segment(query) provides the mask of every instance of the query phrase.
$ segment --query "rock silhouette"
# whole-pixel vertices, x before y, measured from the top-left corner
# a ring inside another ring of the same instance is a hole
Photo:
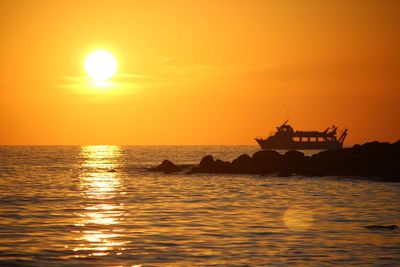
[[[291,151],[288,151],[284,154],[282,159],[283,163],[282,168],[284,171],[281,172],[285,173],[290,173],[298,171],[304,163],[305,158],[304,153],[297,151],[293,150],[289,150]]]
[[[170,173],[177,172],[181,170],[181,168],[180,168],[176,165],[170,161],[169,160],[165,160],[158,166],[149,170],[153,171],[157,171],[166,173]]]
[[[217,159],[214,164],[213,167],[213,172],[220,173],[225,173],[230,172],[231,167],[231,163],[227,161],[224,161]]]
[[[265,174],[268,173],[273,173],[277,171],[281,170],[282,164],[282,155],[277,152],[278,151],[270,150],[262,150],[254,153],[252,159],[253,165],[253,169],[255,173]]]
[[[291,150],[282,155],[276,151],[270,150],[261,150],[254,153],[252,157],[246,154],[242,155],[230,162],[217,159],[216,161],[211,155],[204,156],[197,168],[196,166],[192,168],[188,173],[225,173],[248,174],[270,174],[275,173],[279,176],[284,177],[290,176],[294,174],[308,176],[344,176],[373,177],[380,178],[386,181],[400,182],[400,140],[392,144],[388,143],[373,142],[342,149],[323,151],[317,154],[310,156],[305,156],[302,152]],[[165,168],[169,171],[179,168],[170,161],[167,166],[161,166],[165,161],[158,168],[163,171]]]
[[[232,161],[231,166],[231,170],[235,173],[247,172],[250,173],[253,171],[253,167],[254,165],[252,159],[249,155],[245,154],[244,154]]]
[[[209,172],[213,170],[214,164],[214,158],[210,155],[206,155],[208,156],[203,157],[200,163],[199,164],[199,169],[204,172]]]

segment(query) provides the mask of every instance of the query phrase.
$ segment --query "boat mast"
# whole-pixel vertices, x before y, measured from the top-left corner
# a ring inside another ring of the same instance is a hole
[[[345,138],[346,138],[348,129],[345,129],[338,140],[339,144],[342,145],[343,145]]]

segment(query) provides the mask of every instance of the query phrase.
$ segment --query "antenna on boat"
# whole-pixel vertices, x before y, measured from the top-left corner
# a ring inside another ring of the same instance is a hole
[[[335,135],[336,135],[336,134],[338,127],[334,125],[333,124],[331,132],[330,133],[330,134]]]
[[[343,145],[345,138],[346,138],[348,129],[346,127],[338,140],[338,142],[342,145]]]

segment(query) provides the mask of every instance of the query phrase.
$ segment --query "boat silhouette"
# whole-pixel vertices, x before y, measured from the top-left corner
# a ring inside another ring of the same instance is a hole
[[[321,132],[319,131],[295,131],[288,123],[288,119],[284,123],[276,128],[277,130],[274,134],[265,139],[259,138],[255,139],[262,149],[268,149],[297,150],[306,150],[310,149],[314,150],[318,150],[339,149],[343,147],[343,144],[346,137],[348,129],[344,129],[344,130],[338,139],[337,134],[338,127],[335,126],[329,127],[325,130]]]

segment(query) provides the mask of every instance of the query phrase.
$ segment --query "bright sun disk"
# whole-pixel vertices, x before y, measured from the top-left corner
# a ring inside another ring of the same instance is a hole
[[[113,55],[109,52],[104,50],[97,50],[90,53],[86,58],[84,64],[84,68],[88,76],[96,82],[103,82],[115,75],[117,68],[117,62]]]

